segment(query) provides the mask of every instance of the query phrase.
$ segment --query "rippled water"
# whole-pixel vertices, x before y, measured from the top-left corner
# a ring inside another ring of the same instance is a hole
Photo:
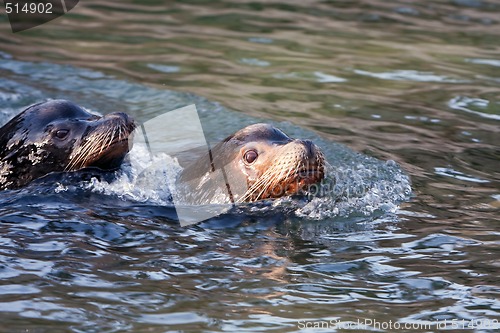
[[[125,110],[141,122],[172,109],[194,102],[209,125],[209,134],[218,138],[256,118],[274,122],[296,136],[311,136],[327,151],[333,165],[380,166],[392,185],[401,169],[383,161],[394,159],[411,178],[413,194],[409,202],[373,210],[361,202],[319,217],[313,214],[335,208],[332,202],[298,211],[288,203],[233,212],[189,228],[179,227],[173,208],[150,200],[133,200],[104,185],[104,191],[92,190],[71,179],[51,179],[69,186],[63,190],[49,181],[0,194],[0,316],[4,332],[29,331],[37,332],[296,331],[319,320],[345,322],[363,320],[433,323],[429,331],[438,331],[438,321],[458,319],[477,331],[494,331],[489,325],[499,318],[498,210],[500,206],[499,144],[500,97],[500,5],[493,1],[471,0],[437,1],[281,1],[261,2],[227,1],[137,2],[107,3],[89,0],[80,3],[70,14],[41,27],[11,35],[5,16],[0,16],[0,120],[2,124],[28,104],[47,98],[66,98],[103,113]],[[392,195],[387,202],[398,203]]]

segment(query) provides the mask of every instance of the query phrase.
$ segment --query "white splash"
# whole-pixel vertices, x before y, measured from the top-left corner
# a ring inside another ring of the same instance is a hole
[[[177,161],[166,154],[160,153],[154,156],[150,156],[148,149],[143,145],[136,145],[129,153],[129,159],[134,162],[122,166],[123,172],[117,179],[110,183],[94,179],[89,186],[91,190],[109,195],[116,195],[122,198],[142,202],[149,202],[161,205],[172,205],[172,191],[175,191],[175,181],[182,168]]]

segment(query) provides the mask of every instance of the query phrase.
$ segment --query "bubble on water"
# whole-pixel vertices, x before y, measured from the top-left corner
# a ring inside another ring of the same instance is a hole
[[[151,157],[146,147],[142,146],[135,146],[129,154],[129,159],[134,160],[134,163],[123,166],[123,171],[117,179],[110,183],[106,181],[102,181],[95,179],[89,187],[94,191],[110,195],[115,195],[127,199],[142,202],[148,202],[163,205],[172,205],[172,191],[175,190],[175,181],[182,167],[178,164],[177,160],[172,158],[166,154],[161,153]]]
[[[371,166],[357,165],[353,167],[339,168],[330,172],[327,178],[335,179],[335,184],[330,180],[323,183],[318,196],[313,198],[310,202],[296,211],[296,216],[318,220],[340,216],[347,216],[353,214],[372,215],[375,211],[394,212],[398,209],[398,203],[408,200],[411,194],[410,178],[402,172],[394,161],[388,161],[385,165],[381,164],[377,167]]]

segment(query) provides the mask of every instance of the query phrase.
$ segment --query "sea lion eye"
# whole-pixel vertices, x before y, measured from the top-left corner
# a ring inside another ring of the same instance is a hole
[[[60,129],[62,130],[57,130],[54,134],[54,136],[58,138],[58,139],[62,139],[66,138],[69,133],[69,130],[65,129]]]
[[[249,164],[251,164],[257,159],[258,155],[256,151],[254,150],[248,150],[244,155],[244,161]]]

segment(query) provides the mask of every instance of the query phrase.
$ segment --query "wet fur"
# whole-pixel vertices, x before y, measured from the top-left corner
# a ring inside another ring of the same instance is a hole
[[[320,182],[324,176],[325,159],[320,149],[310,141],[293,139],[289,137],[280,130],[268,124],[253,124],[228,137],[210,150],[210,152],[185,168],[180,175],[178,182],[184,190],[184,196],[188,197],[188,202],[197,204],[216,203],[221,203],[221,197],[229,195],[230,202],[250,202],[302,193],[308,185]],[[242,155],[247,147],[261,148],[262,165],[248,166],[242,162]]]
[[[87,167],[97,167],[105,169],[117,168],[128,151],[128,137],[135,127],[133,121],[123,114],[113,114],[103,117],[89,113],[73,103],[61,99],[32,105],[16,116],[0,129],[0,189],[16,188],[24,186],[33,180],[44,176],[52,172],[72,171]],[[75,130],[65,142],[56,140],[51,131],[59,126],[66,126]]]

